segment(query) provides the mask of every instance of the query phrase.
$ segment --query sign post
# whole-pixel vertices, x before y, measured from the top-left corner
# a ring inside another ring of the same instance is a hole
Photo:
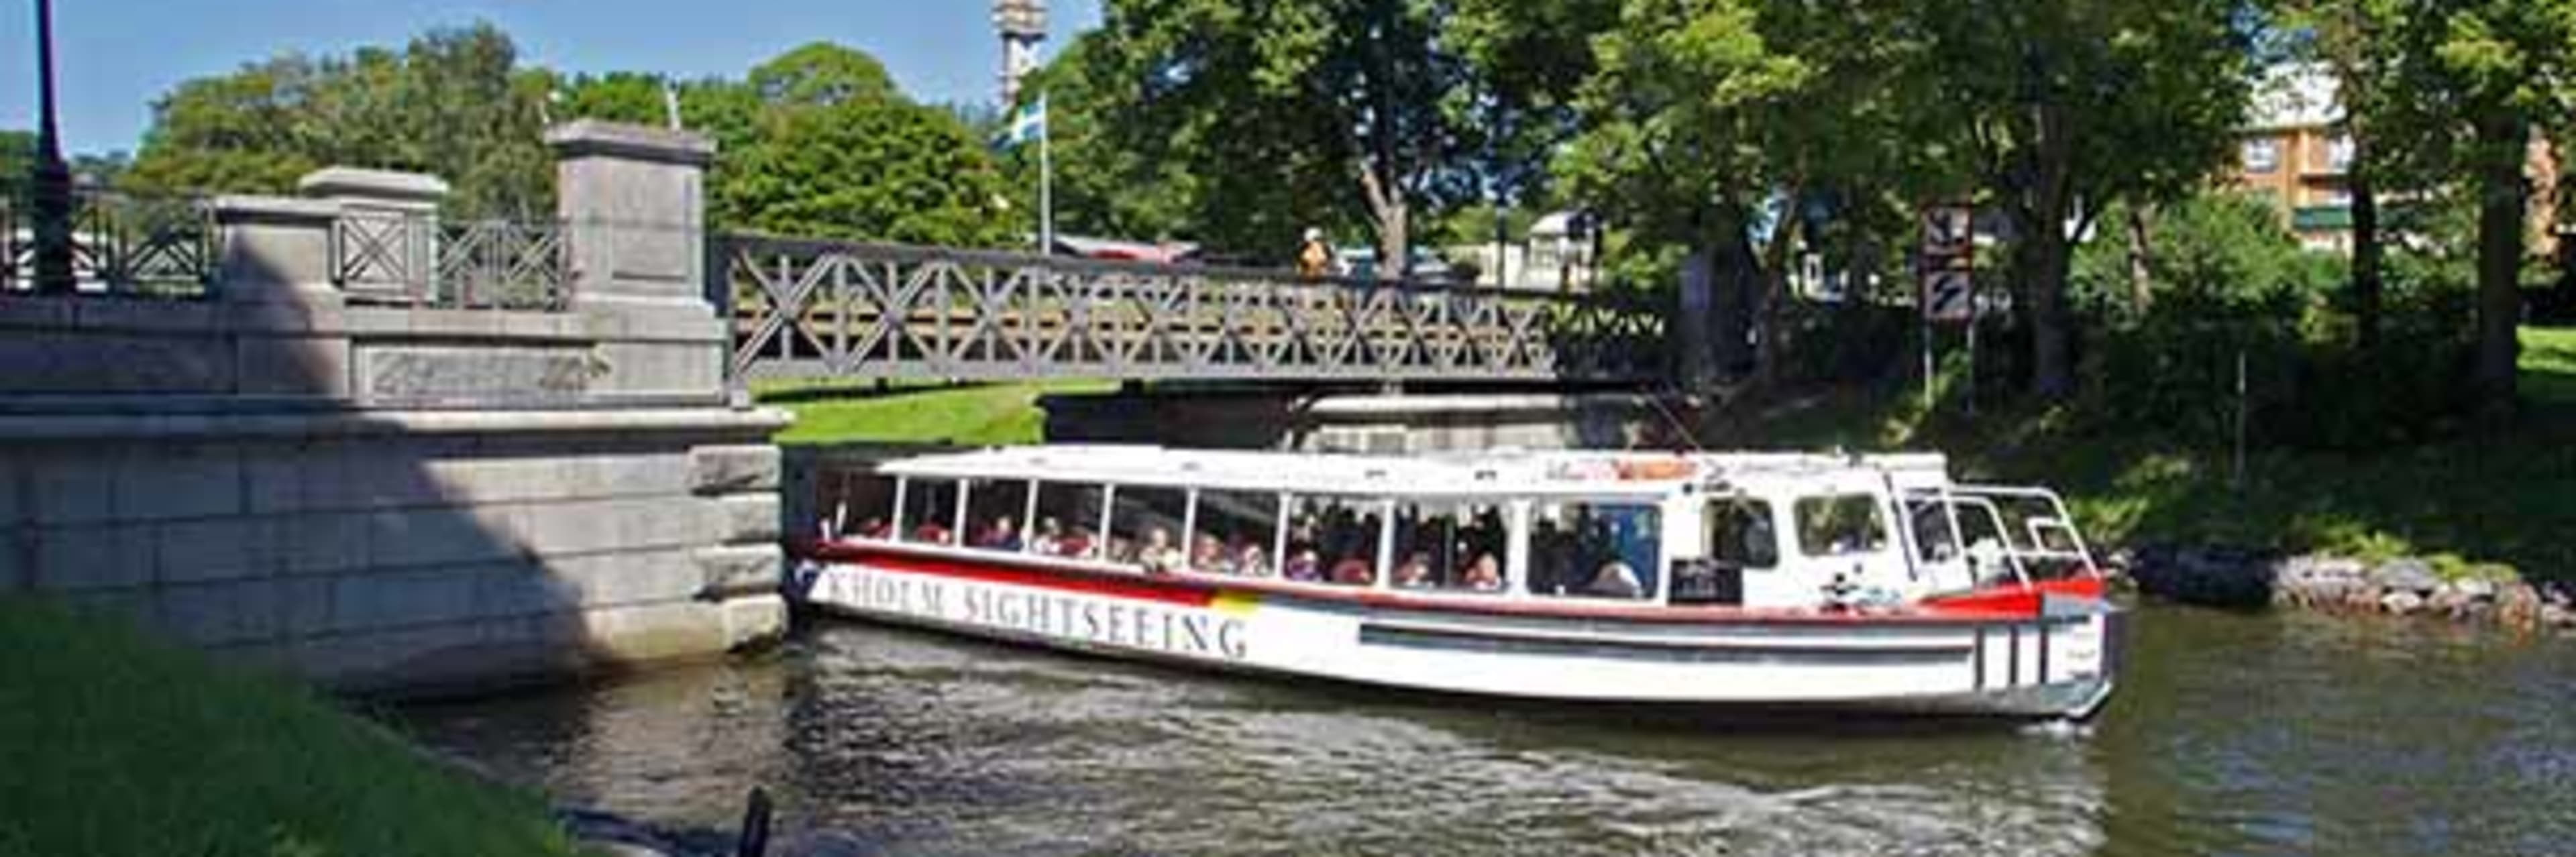
[[[1924,377],[1923,401],[1927,412],[1935,405],[1937,365],[1933,340],[1937,324],[1966,323],[1968,336],[1971,410],[1973,406],[1975,316],[1977,312],[1973,275],[1974,257],[1974,232],[1973,209],[1964,205],[1938,205],[1925,208],[1922,214],[1923,237],[1919,255],[1920,290],[1918,304],[1921,311]]]

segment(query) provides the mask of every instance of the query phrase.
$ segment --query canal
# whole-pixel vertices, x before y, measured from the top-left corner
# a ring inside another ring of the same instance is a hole
[[[2122,692],[2092,726],[1972,730],[1884,727],[1707,726],[1643,712],[1513,707],[1214,677],[833,622],[812,628],[773,657],[505,699],[404,709],[391,715],[422,741],[567,801],[667,823],[730,828],[752,783],[778,797],[784,826],[841,828],[891,855],[1256,854],[1671,854],[2536,855],[2576,853],[2576,643],[2406,623],[2149,607],[2136,623]]]

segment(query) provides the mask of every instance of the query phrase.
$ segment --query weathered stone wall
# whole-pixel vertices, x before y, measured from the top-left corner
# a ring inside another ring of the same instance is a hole
[[[416,412],[351,415],[1,417],[0,579],[88,604],[114,608],[185,641],[257,657],[349,688],[410,689],[561,669],[719,652],[778,631],[775,451],[759,444],[775,422],[757,414],[677,411],[586,412]]]
[[[0,584],[121,611],[178,638],[357,689],[413,691],[596,666],[709,655],[779,634],[786,612],[779,593],[779,452],[767,442],[786,415],[733,405],[722,375],[728,335],[696,284],[698,249],[659,246],[698,239],[696,176],[710,147],[693,135],[583,124],[550,136],[566,154],[565,205],[570,235],[592,235],[566,274],[575,300],[561,312],[381,305],[401,292],[360,288],[329,252],[334,221],[375,193],[417,215],[434,178],[335,170],[306,184],[329,199],[234,198],[218,202],[223,268],[204,301],[167,301],[92,295],[0,295],[0,422]]]

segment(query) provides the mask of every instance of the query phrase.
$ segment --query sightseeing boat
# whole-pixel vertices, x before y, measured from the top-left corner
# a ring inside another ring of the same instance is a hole
[[[810,606],[869,619],[1091,653],[1438,692],[1532,699],[2042,718],[2088,718],[2112,692],[2121,615],[2060,497],[2045,489],[1953,483],[1939,454],[1501,452],[1423,457],[1054,445],[932,454],[891,461],[845,482],[801,557],[794,587]]]

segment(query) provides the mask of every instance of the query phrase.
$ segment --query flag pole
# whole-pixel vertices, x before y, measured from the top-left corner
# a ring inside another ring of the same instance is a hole
[[[1040,111],[1039,130],[1039,153],[1041,169],[1040,205],[1041,223],[1040,235],[1041,245],[1039,249],[1041,255],[1052,256],[1054,240],[1051,188],[1052,181],[1051,166],[1051,118],[1045,96],[1042,92],[1039,98]]]

